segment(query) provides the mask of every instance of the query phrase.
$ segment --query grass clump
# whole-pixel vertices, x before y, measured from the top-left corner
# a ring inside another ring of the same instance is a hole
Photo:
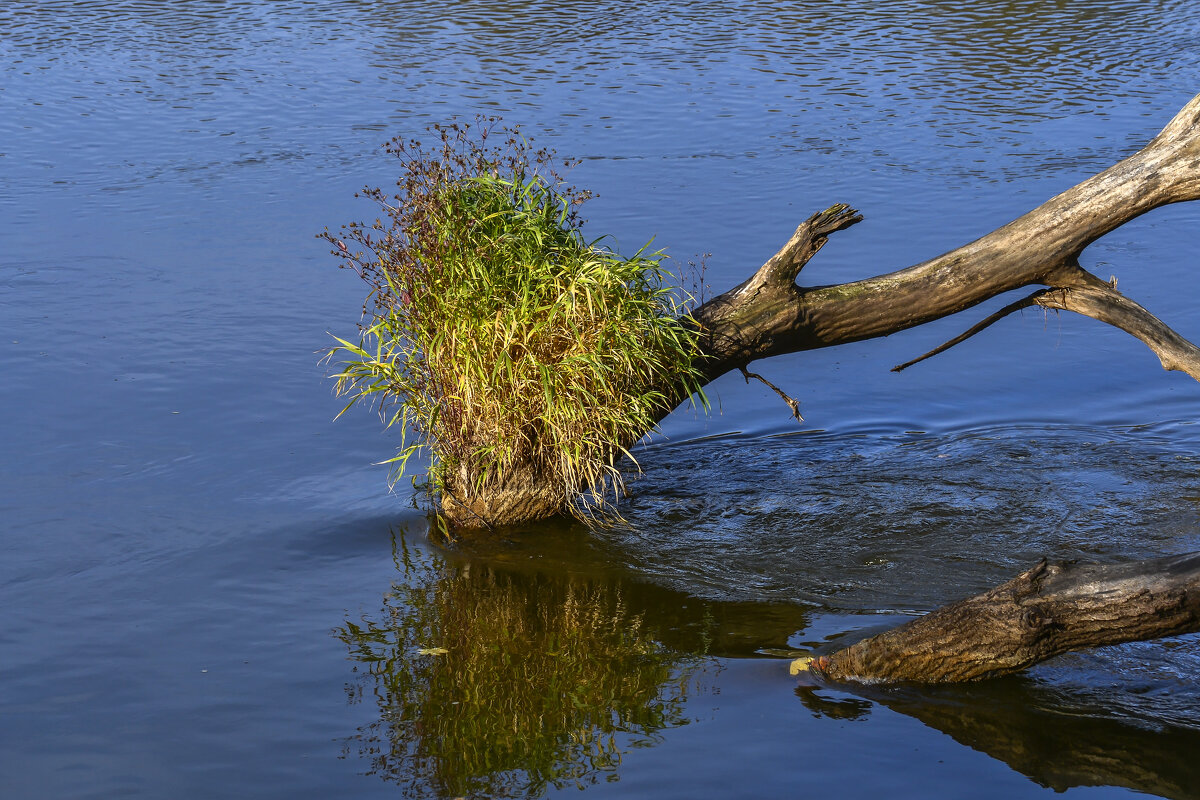
[[[371,287],[358,343],[341,340],[329,355],[341,358],[336,387],[350,402],[369,401],[402,436],[392,479],[399,478],[411,457],[425,450],[430,460],[427,485],[456,522],[504,523],[543,516],[565,508],[584,513],[606,505],[622,486],[615,460],[647,432],[678,398],[699,391],[696,335],[686,322],[684,298],[671,287],[663,253],[643,249],[627,259],[601,240],[586,240],[577,208],[589,196],[563,182],[551,155],[487,119],[470,126],[434,127],[439,143],[429,151],[413,140],[394,139],[386,148],[401,161],[396,191],[366,190],[384,213],[373,225],[350,224],[337,236],[324,232],[345,266],[353,266]]]

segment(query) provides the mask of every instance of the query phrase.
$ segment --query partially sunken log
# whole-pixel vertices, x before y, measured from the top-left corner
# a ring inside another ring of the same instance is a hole
[[[1115,565],[1050,564],[1044,561],[1001,586],[942,608],[918,619],[815,660],[810,668],[829,680],[866,683],[897,682],[939,683],[972,681],[1012,674],[1064,652],[1200,631],[1200,552]]]

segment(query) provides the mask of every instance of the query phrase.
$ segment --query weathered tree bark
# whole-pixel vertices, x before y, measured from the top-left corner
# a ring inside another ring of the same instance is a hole
[[[1035,284],[1045,287],[997,312],[947,344],[896,369],[902,369],[962,341],[1018,309],[1033,305],[1076,312],[1115,325],[1145,342],[1168,370],[1180,370],[1200,381],[1200,350],[1108,283],[1087,272],[1077,263],[1082,250],[1097,239],[1155,207],[1200,198],[1200,96],[1196,95],[1145,148],[984,237],[921,264],[861,281],[829,286],[802,287],[795,282],[802,268],[833,234],[863,219],[847,205],[836,205],[803,221],[786,244],[745,282],[700,306],[692,315],[700,329],[703,375],[707,382],[763,358],[885,336],[961,311],[1003,293]],[[508,525],[552,515],[568,502],[534,481],[512,481],[497,490],[497,497],[479,496],[463,503],[444,497],[443,508],[453,524],[472,526]],[[676,401],[661,408],[660,419],[687,397],[681,388],[661,387]]]
[[[1200,198],[1200,95],[1196,96],[1144,149],[982,238],[923,263],[874,278],[832,286],[802,287],[794,283],[802,268],[833,234],[863,219],[850,207],[839,204],[802,222],[790,240],[746,282],[704,304],[693,314],[705,333],[706,375],[711,379],[761,358],[884,336],[955,313],[1010,290],[1037,284],[1049,287],[1007,307],[967,333],[972,335],[1006,314],[1029,305],[1069,310],[1113,324],[1147,343],[1168,370],[1181,370],[1200,381],[1200,351],[1143,309],[1079,266],[1078,257],[1091,242],[1158,206]]]
[[[1011,674],[1068,651],[1200,631],[1200,552],[1115,565],[1048,564],[1046,560],[999,587],[952,604],[903,625],[814,660],[812,671],[830,680],[866,683],[895,682],[939,683],[971,681]]]
[[[564,496],[560,486],[532,470],[514,470],[500,482],[491,484],[482,492],[459,491],[456,486],[447,486],[440,499],[440,515],[452,528],[473,529],[485,529],[543,519],[563,512],[565,505],[572,500]]]

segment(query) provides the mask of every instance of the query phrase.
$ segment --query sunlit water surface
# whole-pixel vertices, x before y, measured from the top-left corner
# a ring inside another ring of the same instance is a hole
[[[380,462],[394,445],[368,412],[341,418],[315,353],[355,329],[364,288],[335,266],[314,233],[373,213],[353,192],[393,178],[381,141],[456,117],[494,113],[582,163],[571,176],[600,194],[587,208],[590,228],[632,251],[653,237],[683,264],[707,253],[708,283],[721,291],[771,255],[802,217],[841,200],[863,210],[867,221],[834,239],[803,273],[815,285],[901,268],[978,236],[1138,148],[1200,87],[1200,6],[1181,0],[1094,2],[593,3],[191,2],[16,2],[0,7],[0,542],[0,796],[23,797],[367,797],[613,793],[623,797],[780,796],[1021,797],[1074,787],[1072,795],[1200,797],[1200,645],[1193,636],[1063,657],[1014,679],[952,689],[851,692],[797,685],[784,654],[825,648],[1003,580],[1042,557],[1107,561],[1200,549],[1200,387],[1164,371],[1138,341],[1088,320],[1027,312],[900,376],[887,370],[965,329],[1007,299],[900,336],[756,365],[803,402],[802,427],[766,388],[729,377],[714,385],[711,417],[681,409],[644,450],[623,525],[597,531],[561,522],[513,532],[501,540],[434,544],[405,490],[388,495]],[[1194,340],[1200,338],[1194,277],[1200,205],[1159,209],[1088,248],[1084,262]]]

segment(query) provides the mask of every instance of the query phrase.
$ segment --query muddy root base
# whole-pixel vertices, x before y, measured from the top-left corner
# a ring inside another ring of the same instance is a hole
[[[468,530],[500,528],[544,519],[565,513],[568,502],[559,488],[548,482],[535,479],[520,479],[467,496],[451,490],[444,492],[440,499],[439,512],[452,529]]]

